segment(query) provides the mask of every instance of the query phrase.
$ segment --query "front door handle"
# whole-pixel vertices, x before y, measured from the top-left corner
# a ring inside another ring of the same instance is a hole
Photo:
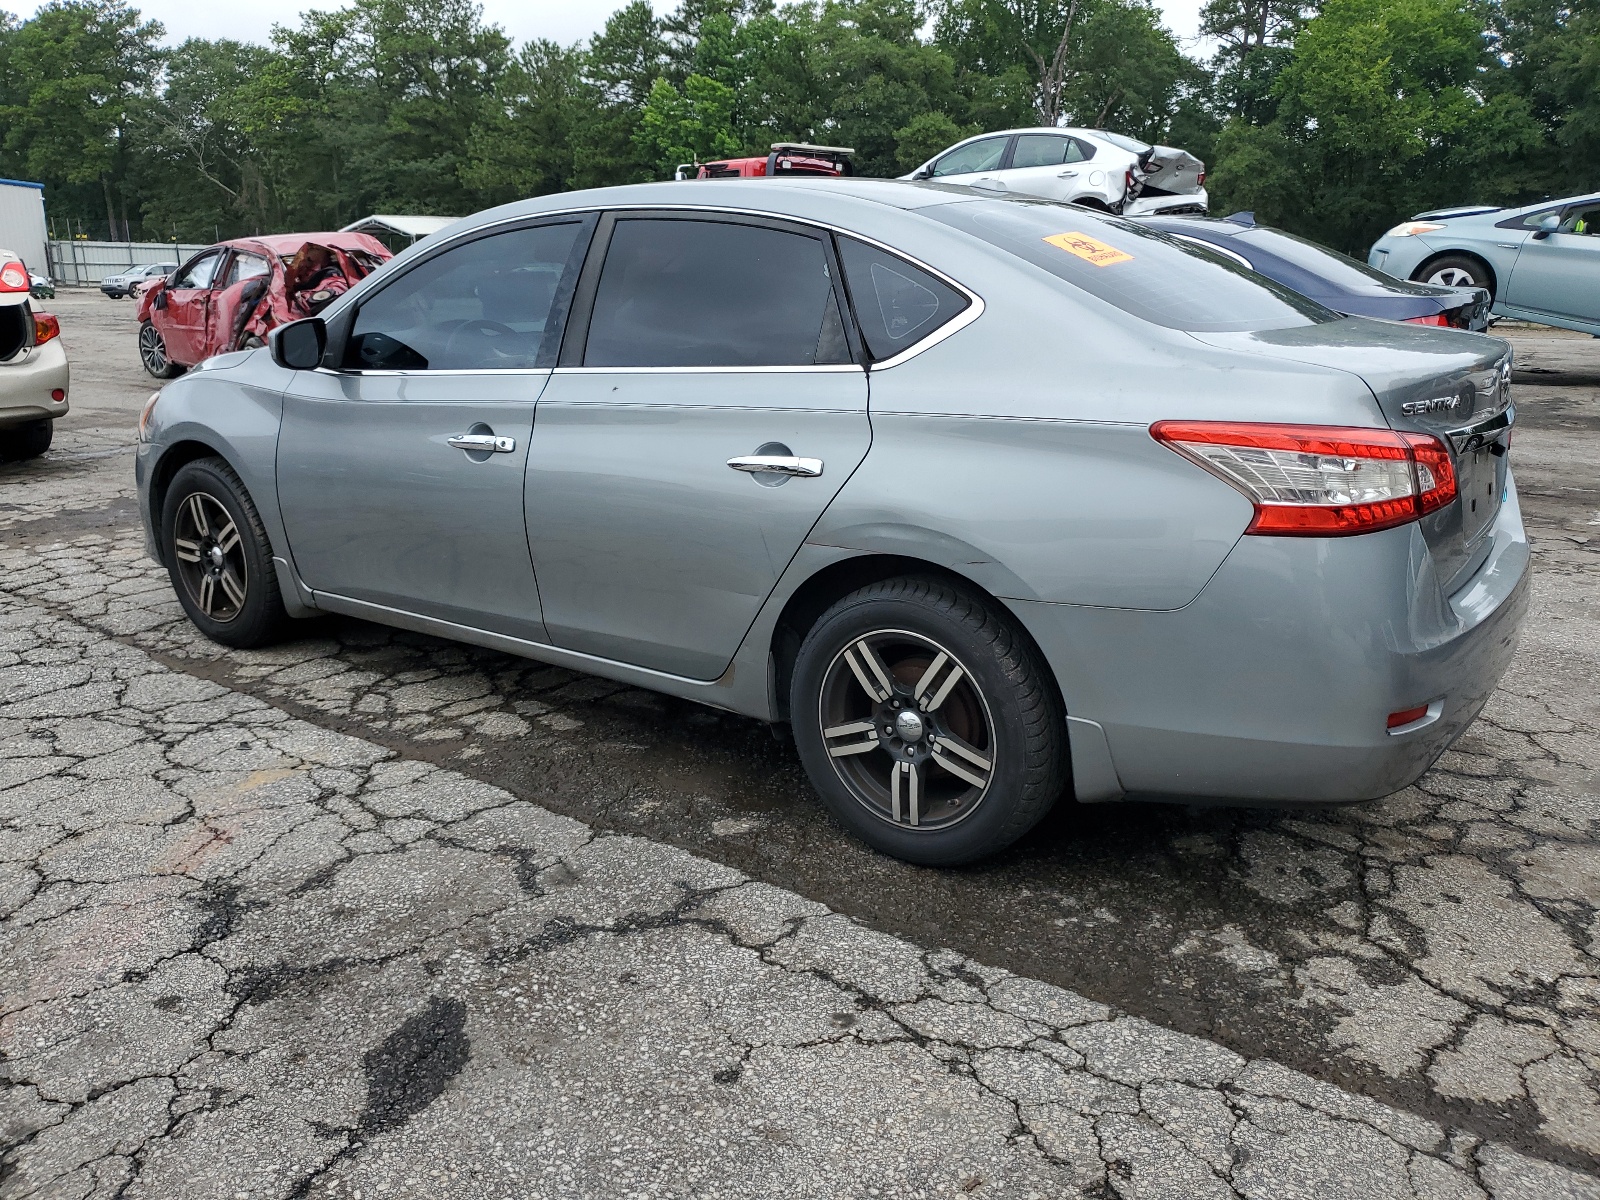
[[[748,473],[766,473],[802,477],[820,477],[823,473],[824,464],[821,459],[781,455],[757,455],[730,458],[726,465],[735,470]]]
[[[513,452],[517,446],[513,437],[468,433],[453,435],[446,439],[449,446],[466,451],[505,453]]]

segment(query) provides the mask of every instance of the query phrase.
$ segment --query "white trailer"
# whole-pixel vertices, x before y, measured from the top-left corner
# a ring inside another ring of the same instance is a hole
[[[47,235],[42,184],[0,178],[0,247],[16,253],[31,271],[45,276],[51,273],[46,248]]]

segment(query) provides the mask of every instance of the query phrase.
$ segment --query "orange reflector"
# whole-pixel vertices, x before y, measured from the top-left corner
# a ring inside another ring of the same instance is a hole
[[[1426,716],[1429,710],[1429,705],[1424,705],[1413,708],[1391,713],[1387,719],[1387,728],[1393,729],[1410,724],[1421,719]]]

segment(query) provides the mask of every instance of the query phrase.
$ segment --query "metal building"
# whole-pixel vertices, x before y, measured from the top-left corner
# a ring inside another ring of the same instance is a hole
[[[16,253],[31,271],[41,274],[50,274],[46,246],[47,236],[42,184],[0,178],[0,247]]]
[[[393,252],[398,253],[415,242],[456,222],[457,217],[397,215],[374,214],[343,227],[342,232],[363,232],[375,236]]]

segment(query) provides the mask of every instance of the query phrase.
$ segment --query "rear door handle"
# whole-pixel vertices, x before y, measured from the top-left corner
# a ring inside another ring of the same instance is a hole
[[[514,438],[489,434],[468,434],[453,435],[447,438],[447,444],[452,447],[467,451],[485,451],[497,453],[509,453],[515,451],[516,443]]]
[[[727,459],[727,466],[735,470],[748,473],[768,473],[802,477],[820,477],[823,473],[824,465],[822,459],[776,455],[751,455]]]
[[[1065,170],[1058,173],[1058,177],[1065,178],[1075,177],[1080,173],[1076,170]]]

